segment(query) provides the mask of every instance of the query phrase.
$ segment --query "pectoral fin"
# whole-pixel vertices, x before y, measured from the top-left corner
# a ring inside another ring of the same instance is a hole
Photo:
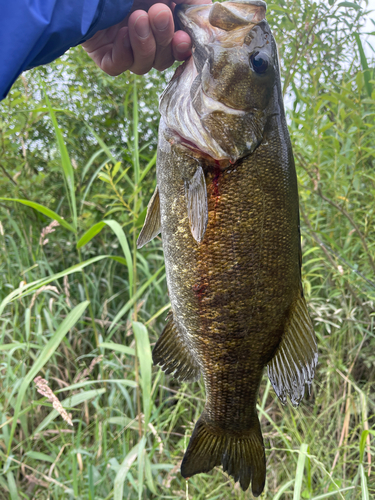
[[[295,302],[292,307],[282,340],[276,354],[267,367],[269,378],[276,393],[282,403],[286,404],[286,396],[288,395],[293,406],[298,406],[304,394],[306,383],[309,388],[313,380],[318,359],[317,345],[312,323],[307,310],[306,303],[302,296]]]
[[[187,346],[181,337],[174,322],[172,314],[167,318],[168,322],[154,348],[152,354],[153,361],[155,365],[159,365],[166,374],[171,374],[177,379],[183,381],[192,381],[197,379],[201,373],[198,365],[192,356]]]
[[[206,230],[208,219],[207,191],[204,173],[202,168],[200,165],[190,181],[185,181],[185,193],[187,205],[187,211],[192,235],[199,244],[202,241]]]
[[[158,187],[156,189],[148,204],[146,218],[144,224],[137,241],[137,248],[140,249],[147,243],[160,233],[161,229],[160,205],[160,201]]]

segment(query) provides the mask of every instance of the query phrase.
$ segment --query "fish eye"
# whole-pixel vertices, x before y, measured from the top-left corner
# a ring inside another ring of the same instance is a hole
[[[266,55],[259,52],[255,52],[255,53],[251,55],[250,59],[252,66],[254,70],[257,74],[264,74],[266,71],[268,67],[268,58]]]

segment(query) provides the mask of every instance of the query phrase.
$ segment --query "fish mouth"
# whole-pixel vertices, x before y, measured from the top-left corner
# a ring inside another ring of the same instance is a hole
[[[208,44],[214,40],[227,47],[242,44],[244,40],[244,33],[260,22],[265,19],[267,4],[261,0],[236,0],[231,2],[197,5],[193,6],[185,4],[177,5],[174,11],[175,22],[177,29],[180,29],[188,33],[192,40],[193,50],[193,55],[198,71],[200,71],[204,62],[207,58],[208,54]]]

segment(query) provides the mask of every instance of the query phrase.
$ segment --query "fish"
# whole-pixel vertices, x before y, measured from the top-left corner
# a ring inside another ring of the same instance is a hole
[[[206,394],[204,410],[196,423],[181,464],[181,473],[184,478],[209,471],[218,465],[246,491],[250,485],[254,496],[259,496],[264,489],[266,477],[265,449],[256,406],[260,384],[265,369],[276,394],[284,405],[288,398],[293,406],[297,406],[312,383],[318,359],[316,338],[303,293],[301,277],[301,245],[297,178],[282,96],[277,46],[266,19],[266,3],[260,0],[237,0],[207,5],[177,6],[175,12],[179,28],[184,29],[192,39],[192,56],[179,67],[160,98],[160,119],[156,170],[157,186],[148,206],[145,222],[138,239],[139,249],[161,232],[171,309],[166,325],[153,350],[153,363],[180,381],[193,381],[203,377]]]

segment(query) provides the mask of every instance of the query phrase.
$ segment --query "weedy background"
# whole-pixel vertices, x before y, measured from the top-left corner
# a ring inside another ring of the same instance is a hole
[[[127,74],[113,79],[98,70],[79,47],[51,65],[24,73],[0,107],[0,272],[1,278],[0,361],[0,499],[30,499],[204,499],[251,498],[251,492],[244,493],[219,469],[184,481],[179,474],[179,464],[194,424],[204,405],[203,384],[180,385],[151,365],[151,348],[160,334],[169,308],[160,238],[137,251],[136,239],[145,217],[146,205],[154,189],[159,95],[171,74],[152,73],[142,78]],[[282,76],[299,180],[303,250],[303,284],[318,337],[320,360],[313,388],[298,409],[281,406],[265,377],[261,388],[258,408],[265,440],[268,469],[264,499],[369,499],[375,497],[375,350],[374,325],[375,276],[375,145],[375,92],[374,61],[366,60],[358,33],[368,15],[365,2],[330,1],[317,4],[308,0],[281,0],[269,6],[268,18],[279,44]]]

